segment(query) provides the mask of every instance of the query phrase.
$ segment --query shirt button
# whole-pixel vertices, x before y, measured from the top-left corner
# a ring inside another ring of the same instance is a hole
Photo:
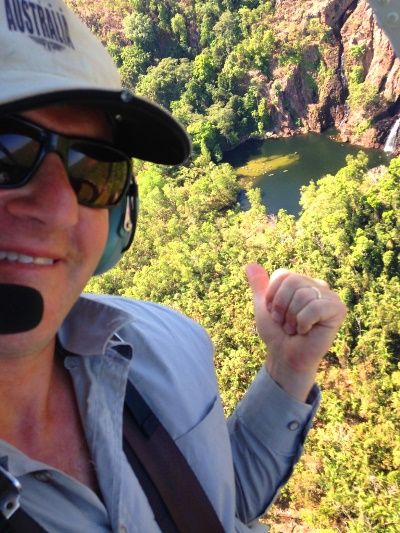
[[[35,479],[36,479],[39,481],[47,483],[48,482],[52,480],[52,475],[50,472],[46,471],[39,471],[34,474]]]
[[[287,426],[290,431],[294,431],[298,429],[299,429],[300,425],[299,422],[295,421],[292,421],[288,423],[288,426]]]

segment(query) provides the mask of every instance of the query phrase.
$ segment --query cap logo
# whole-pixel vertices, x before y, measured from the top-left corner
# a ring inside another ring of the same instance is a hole
[[[52,4],[48,2],[47,7],[42,7],[40,0],[35,2],[24,0],[4,0],[7,20],[9,30],[21,33],[25,33],[36,43],[44,47],[49,51],[63,51],[66,47],[74,49],[67,21],[64,15],[61,8],[57,11],[52,8]]]

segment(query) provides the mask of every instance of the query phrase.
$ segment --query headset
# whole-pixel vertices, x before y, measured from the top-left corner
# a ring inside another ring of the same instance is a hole
[[[138,187],[133,174],[131,177],[131,183],[126,194],[117,205],[109,208],[109,222],[108,237],[103,254],[95,270],[94,275],[102,274],[113,267],[121,258],[123,253],[129,248],[133,240],[137,224],[138,210]]]

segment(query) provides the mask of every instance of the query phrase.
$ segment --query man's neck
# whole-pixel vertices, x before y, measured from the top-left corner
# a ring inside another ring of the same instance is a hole
[[[0,439],[4,440],[32,458],[59,469],[87,485],[100,496],[97,481],[83,429],[70,376],[63,364],[63,359],[55,355],[55,343],[39,355],[16,359],[0,360]]]
[[[38,428],[45,423],[51,406],[52,396],[51,391],[60,383],[61,371],[55,361],[55,339],[39,353],[23,355],[16,357],[0,357],[0,436],[5,433],[25,433],[31,424]]]

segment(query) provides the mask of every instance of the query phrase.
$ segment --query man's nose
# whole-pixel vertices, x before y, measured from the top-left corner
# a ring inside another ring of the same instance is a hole
[[[76,224],[79,218],[79,206],[76,195],[69,181],[63,161],[57,153],[51,152],[46,155],[35,174],[26,185],[9,192],[10,196],[7,202],[7,210],[14,216],[34,219],[43,223],[51,224],[58,228],[66,229]]]

